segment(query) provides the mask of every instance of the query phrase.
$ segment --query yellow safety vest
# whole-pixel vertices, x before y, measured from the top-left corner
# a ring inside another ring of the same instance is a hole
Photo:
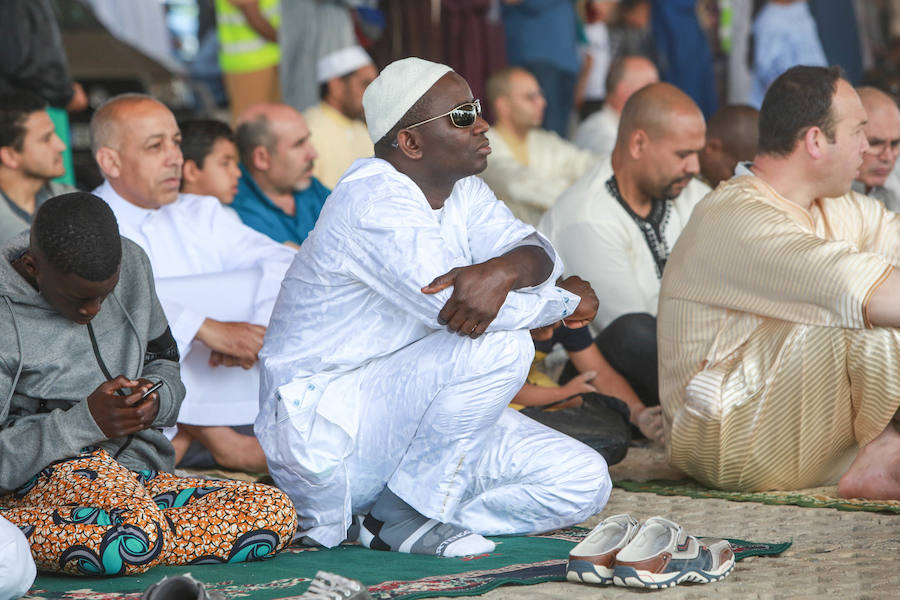
[[[218,39],[220,48],[219,55],[219,63],[224,73],[240,73],[254,71],[277,65],[280,60],[280,48],[278,44],[266,40],[257,34],[247,23],[241,11],[228,0],[215,0]],[[264,17],[278,30],[280,24],[280,0],[260,0],[260,9]]]

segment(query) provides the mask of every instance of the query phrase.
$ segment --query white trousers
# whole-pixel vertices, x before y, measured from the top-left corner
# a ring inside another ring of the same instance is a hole
[[[11,600],[19,598],[27,593],[36,576],[36,567],[30,551],[29,545],[25,537],[17,527],[0,516],[0,600]]]
[[[527,331],[488,333],[475,340],[440,330],[390,355],[375,360],[354,371],[327,380],[317,376],[298,382],[306,395],[298,399],[284,393],[274,429],[256,428],[276,483],[292,497],[306,535],[325,546],[341,543],[354,514],[366,513],[386,486],[425,516],[488,535],[533,533],[575,524],[602,510],[612,489],[604,459],[588,446],[542,425],[506,407],[523,384],[534,353],[533,343]]]

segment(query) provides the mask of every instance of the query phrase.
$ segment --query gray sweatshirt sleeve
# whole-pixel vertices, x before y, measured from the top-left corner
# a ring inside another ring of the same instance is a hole
[[[185,394],[185,389],[180,376],[179,354],[177,344],[172,334],[162,307],[155,291],[155,286],[149,261],[144,253],[139,253],[145,264],[151,300],[149,331],[149,339],[145,353],[144,362],[141,376],[154,382],[163,381],[164,385],[158,390],[159,398],[159,410],[152,427],[165,427],[174,426]]]
[[[0,430],[0,491],[9,491],[21,486],[51,462],[78,454],[82,448],[105,441],[106,437],[94,421],[90,413],[87,402],[79,402],[67,410],[57,409],[50,412],[22,417]],[[10,389],[15,371],[10,371],[7,364],[0,364],[0,423],[5,422],[9,412]]]

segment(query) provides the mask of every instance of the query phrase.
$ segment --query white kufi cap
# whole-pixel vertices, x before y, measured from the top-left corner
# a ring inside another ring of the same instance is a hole
[[[317,82],[321,84],[333,78],[340,77],[347,75],[366,65],[372,64],[372,60],[363,48],[358,45],[352,45],[333,52],[319,59],[317,66]]]
[[[374,143],[380,141],[400,120],[406,113],[439,79],[452,70],[449,66],[414,57],[410,57],[390,63],[366,89],[363,96],[363,107],[370,137]]]

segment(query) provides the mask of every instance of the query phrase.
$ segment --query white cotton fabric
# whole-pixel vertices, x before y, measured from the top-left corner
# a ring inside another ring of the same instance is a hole
[[[31,554],[29,543],[17,526],[0,516],[0,600],[13,600],[19,598],[27,593],[36,578],[36,566]]]
[[[615,146],[618,130],[620,115],[608,105],[588,116],[578,127],[573,138],[574,144],[580,148],[602,154],[611,154]]]
[[[223,314],[247,314],[246,322],[267,325],[282,278],[294,255],[295,251],[244,225],[215,198],[182,193],[175,202],[155,210],[144,209],[130,203],[119,195],[107,181],[92,192],[107,202],[115,214],[121,235],[137,243],[148,254],[158,286],[157,291],[182,359],[182,375],[186,385],[186,395],[179,414],[178,422],[203,426],[222,425],[245,425],[253,422],[258,411],[257,397],[245,391],[257,388],[258,366],[246,371],[238,367],[210,367],[201,359],[209,357],[209,348],[193,340],[206,317],[222,319]],[[259,286],[252,290],[234,288],[250,278],[246,271],[255,271]],[[192,301],[193,291],[199,284],[207,289],[206,301]],[[239,386],[229,385],[222,379],[224,370],[230,371],[224,377],[247,379]],[[219,303],[223,312],[209,311],[209,303]],[[217,281],[209,280],[211,273],[224,275]],[[228,285],[228,274],[233,274],[236,284]],[[234,307],[237,302],[250,303],[243,307]],[[194,351],[203,355],[192,358]]]
[[[453,70],[449,66],[414,57],[410,57],[393,62],[387,66],[366,89],[363,96],[363,106],[368,130],[373,144],[381,140],[400,120],[413,105],[442,77]]]
[[[567,273],[576,274],[589,281],[599,297],[599,308],[591,330],[596,334],[618,317],[630,313],[646,313],[656,316],[660,284],[654,258],[640,229],[629,214],[607,190],[606,182],[613,174],[611,161],[607,159],[590,171],[566,192],[544,216],[538,227],[552,242],[566,262]],[[669,217],[661,226],[662,237],[670,253],[695,206],[711,189],[695,178],[670,204]]]
[[[481,176],[499,198],[506,204],[517,218],[536,226],[544,212],[555,203],[558,197],[604,156],[578,148],[554,132],[538,128],[531,129],[527,134],[526,143],[529,165],[524,165],[517,160],[513,151],[495,127],[486,133],[493,151],[488,159],[488,167]]]
[[[563,266],[548,242],[531,227],[517,221],[479,178],[471,177],[458,181],[438,217],[416,184],[381,159],[358,159],[337,186],[285,277],[261,354],[262,372],[260,411],[255,427],[276,483],[295,500],[305,534],[328,547],[343,541],[352,516],[368,510],[385,485],[426,517],[459,525],[483,534],[516,533],[543,530],[574,523],[602,509],[610,489],[605,463],[592,449],[505,408],[524,381],[534,350],[527,329],[558,321],[576,308],[579,298],[553,285]],[[552,275],[542,285],[512,292],[486,334],[475,341],[446,331],[436,317],[453,290],[426,296],[420,288],[454,267],[483,262],[524,243],[541,245],[555,261]]]

